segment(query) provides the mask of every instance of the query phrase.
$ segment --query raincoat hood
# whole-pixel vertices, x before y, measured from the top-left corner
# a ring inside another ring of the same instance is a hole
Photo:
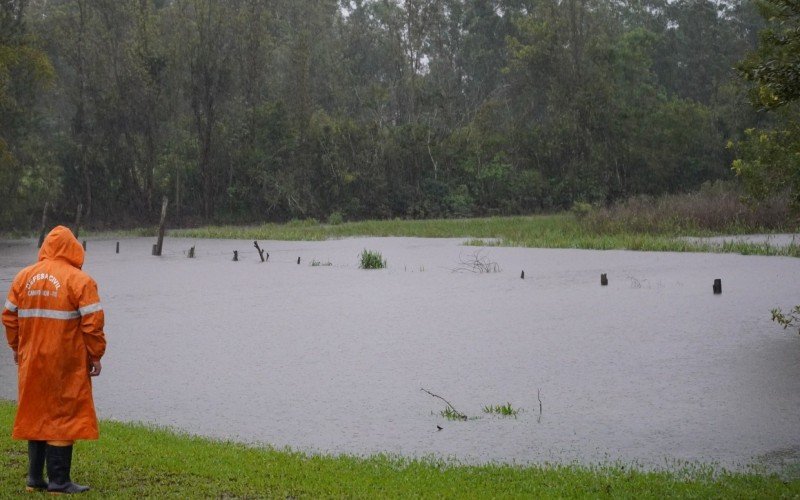
[[[46,237],[39,252],[38,260],[41,261],[47,259],[61,259],[78,268],[82,268],[85,253],[83,248],[73,234],[70,229],[64,226],[56,226]]]

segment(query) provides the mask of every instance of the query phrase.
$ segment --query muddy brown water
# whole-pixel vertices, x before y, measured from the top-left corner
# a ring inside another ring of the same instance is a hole
[[[576,462],[588,464],[622,461],[646,467],[680,467],[685,461],[741,470],[753,464],[781,467],[800,458],[800,335],[782,329],[770,320],[770,309],[800,304],[800,259],[735,255],[467,247],[454,239],[365,238],[312,242],[260,242],[271,257],[262,265],[251,241],[166,239],[164,257],[150,256],[153,238],[121,240],[121,254],[115,254],[115,240],[89,240],[85,269],[97,279],[106,313],[109,346],[102,375],[94,383],[99,417],[171,426],[197,434],[323,453],[371,454],[381,452],[407,456],[451,458],[463,462]],[[4,296],[16,271],[35,257],[35,241],[0,242],[0,291]],[[17,379],[9,350],[0,356],[0,398],[15,399]],[[382,252],[389,264],[386,270],[358,270],[358,255],[364,248]],[[498,273],[453,272],[476,253],[501,267]],[[443,397],[472,419],[451,422],[439,415],[445,403],[421,391],[421,387]],[[508,403],[521,410],[516,419],[487,415],[482,407]],[[722,295],[712,294],[713,279],[722,278]],[[610,286],[600,287],[600,273],[607,273]],[[189,260],[184,253],[194,244],[197,257]],[[240,262],[232,262],[233,250],[240,251]],[[332,266],[310,266],[313,259]]]

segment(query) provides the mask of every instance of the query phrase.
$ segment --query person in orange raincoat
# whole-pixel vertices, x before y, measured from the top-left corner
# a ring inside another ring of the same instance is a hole
[[[28,440],[29,464],[27,487],[29,491],[46,489],[51,492],[74,493],[85,491],[89,488],[71,482],[70,474],[73,442],[80,439],[93,440],[100,436],[92,395],[91,377],[101,374],[101,358],[105,351],[104,316],[95,281],[81,269],[84,261],[84,250],[68,228],[59,225],[48,234],[39,252],[38,262],[21,270],[13,280],[2,314],[8,342],[18,367],[18,408],[12,432],[12,439]],[[48,482],[43,481],[46,462]]]

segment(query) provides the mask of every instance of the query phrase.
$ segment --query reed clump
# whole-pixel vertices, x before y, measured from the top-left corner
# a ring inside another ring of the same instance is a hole
[[[733,233],[779,231],[790,230],[798,227],[798,220],[789,212],[788,203],[784,196],[775,196],[757,203],[747,202],[743,191],[734,183],[718,181],[704,184],[700,190],[692,193],[664,195],[657,197],[642,195],[633,197],[608,207],[588,210],[583,205],[573,212],[586,230],[599,233],[620,233],[624,232],[674,235],[691,233],[722,232]]]

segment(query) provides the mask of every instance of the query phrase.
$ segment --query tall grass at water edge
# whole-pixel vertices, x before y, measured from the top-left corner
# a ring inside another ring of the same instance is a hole
[[[285,224],[271,223],[253,226],[208,226],[191,229],[172,229],[168,234],[174,237],[219,238],[265,240],[322,240],[336,238],[371,236],[386,237],[440,237],[463,238],[473,245],[516,246],[550,248],[611,249],[665,251],[718,252],[769,255],[800,256],[800,242],[784,247],[761,243],[734,242],[715,244],[686,240],[687,236],[702,237],[755,233],[794,232],[800,230],[800,221],[788,213],[786,200],[778,198],[770,199],[754,207],[742,202],[742,194],[734,185],[727,183],[706,184],[696,193],[659,196],[655,198],[644,196],[634,197],[610,207],[596,207],[586,204],[576,204],[571,212],[548,215],[498,217],[462,219],[406,220],[378,220],[325,224],[314,219],[294,220]],[[131,236],[155,236],[155,229],[141,229],[126,233]]]
[[[703,466],[688,467],[676,472],[649,472],[623,465],[584,467],[573,465],[520,466],[495,464],[475,466],[434,459],[408,459],[383,455],[367,457],[316,455],[206,439],[150,426],[102,421],[100,441],[76,443],[72,474],[73,480],[91,486],[92,490],[79,498],[493,498],[591,498],[602,497],[649,498],[796,498],[800,493],[800,480],[783,480],[777,476],[726,472]],[[33,498],[23,490],[27,467],[27,447],[25,441],[12,441],[7,431],[0,434],[0,498]],[[0,402],[0,428],[10,429],[15,409],[11,402]]]
[[[216,238],[272,240],[322,240],[334,238],[369,236],[389,237],[437,237],[464,238],[469,245],[486,246],[513,246],[547,248],[570,248],[608,250],[614,249],[656,251],[701,252],[722,252],[765,255],[779,255],[800,257],[800,243],[784,247],[765,244],[733,242],[721,245],[685,240],[682,236],[712,236],[716,234],[741,234],[749,232],[762,232],[765,228],[754,228],[732,225],[725,231],[712,231],[689,224],[680,227],[654,226],[647,232],[631,229],[623,222],[609,222],[606,214],[579,216],[567,214],[463,219],[408,220],[361,221],[334,225],[320,224],[313,221],[303,224],[266,224],[258,226],[211,226],[194,229],[171,230],[168,234],[177,237]]]

